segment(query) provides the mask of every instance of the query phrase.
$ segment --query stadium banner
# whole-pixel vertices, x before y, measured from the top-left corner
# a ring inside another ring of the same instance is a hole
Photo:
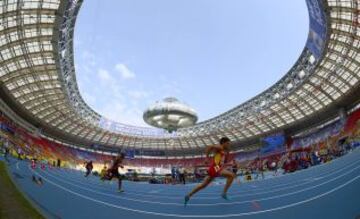
[[[323,51],[325,44],[326,37],[327,31],[327,27],[326,14],[325,14],[323,5],[322,0],[306,0],[307,5],[309,13],[309,20],[310,24],[308,40],[307,41],[306,46],[311,52],[316,59],[319,59]]]
[[[357,110],[351,113],[347,119],[346,123],[344,128],[345,132],[348,132],[356,128],[358,123],[359,125],[360,123],[360,109],[357,109]]]
[[[279,153],[285,151],[285,136],[281,133],[277,134],[276,134],[265,137],[261,139],[262,141],[263,146],[264,147],[260,148],[260,154],[263,155],[268,154]]]
[[[131,149],[126,149],[122,152],[125,154],[125,158],[130,159],[134,159],[135,157],[135,150]]]
[[[98,149],[102,147],[101,145],[97,144],[93,144],[92,143],[91,148],[96,149]]]
[[[9,126],[5,123],[0,123],[0,129],[5,131],[13,135],[15,134],[15,130]]]
[[[315,132],[306,135],[302,137],[296,138],[295,138],[291,147],[292,151],[300,148],[305,148],[318,143],[324,141],[330,137],[328,136],[334,136],[340,134],[340,133],[344,126],[344,121],[342,120],[338,120],[321,128]]]
[[[157,150],[135,150],[135,155],[140,156],[165,156],[165,151]]]

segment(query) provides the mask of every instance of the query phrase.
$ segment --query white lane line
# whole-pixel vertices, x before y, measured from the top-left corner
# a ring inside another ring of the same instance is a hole
[[[251,196],[267,194],[275,192],[283,191],[291,188],[302,187],[314,181],[312,180],[301,184],[297,183],[292,186],[281,188],[279,189],[271,190],[264,192],[254,193],[248,194],[244,194],[244,192],[240,192],[232,193],[231,197],[235,198],[238,197],[247,197]],[[78,184],[81,184],[87,187],[90,185],[80,182],[81,181],[71,179],[67,177],[67,181],[63,180],[64,179],[59,179],[59,175],[51,174],[47,171],[47,175],[66,183],[74,185],[80,188],[83,188],[78,186]],[[171,194],[168,196],[156,195],[136,194],[135,192],[131,192],[133,193],[129,193],[133,196],[139,197],[156,198],[162,198],[175,200],[179,200],[179,198],[171,196]],[[337,174],[338,172],[342,172],[345,169],[349,169],[349,167],[356,166],[360,161],[358,161],[348,166],[344,167],[332,172],[325,177],[328,177]],[[199,197],[196,197],[196,199],[201,200],[216,200],[220,198],[216,197],[210,197],[203,196]],[[94,189],[98,189],[99,187],[95,185],[96,186],[93,186]],[[71,182],[77,183],[76,184],[76,185],[72,183]],[[139,200],[137,199],[131,199],[134,200]],[[183,198],[181,195],[180,198]],[[229,202],[224,203],[225,204]],[[312,187],[307,187],[310,188]]]
[[[266,188],[261,188],[262,186],[257,185],[257,189],[255,185],[246,185],[253,188],[249,189],[243,189],[239,192],[231,193],[234,194],[242,194],[246,193],[249,195],[255,195],[259,193],[255,193],[253,192],[260,191],[264,191],[262,190],[269,191],[273,189],[278,187],[282,188],[286,188],[283,186],[291,185],[295,185],[293,184],[295,183],[291,182],[290,183],[286,183],[271,185],[266,184]],[[340,169],[336,168],[332,168],[327,170],[325,171],[327,172],[318,175],[316,176],[321,176],[326,177],[333,174],[332,171],[334,170],[338,171]],[[206,195],[217,195],[219,193],[217,192],[202,192],[201,195],[205,195],[205,196],[203,196],[206,200]],[[309,176],[309,178],[303,179],[298,181],[298,185],[302,181],[304,181],[306,185],[309,180],[310,181],[313,181],[313,176]],[[347,168],[354,165],[356,165],[352,162],[348,162],[343,165],[347,166],[340,168],[343,169]],[[101,184],[94,182],[96,181],[92,181],[89,183],[95,186],[101,186]],[[73,176],[68,173],[64,172],[63,172],[62,176],[65,175],[70,176],[66,178],[73,178]],[[169,194],[164,194],[165,195],[160,195],[157,197],[165,197],[165,198],[169,196]],[[280,177],[286,176],[291,177],[292,175],[287,174]],[[137,192],[139,191],[129,190],[127,191],[133,192]],[[146,191],[144,195],[143,193],[143,197],[146,197],[146,193],[149,193],[147,192]],[[191,185],[187,184],[187,186],[194,186],[194,184]],[[276,177],[281,180],[283,180],[279,177]],[[299,172],[302,172],[307,170],[303,170]],[[360,162],[360,161],[358,161],[354,163],[356,163]],[[80,181],[77,182],[81,183]],[[330,174],[327,173],[330,172]],[[55,174],[58,175],[60,174]],[[258,181],[253,181],[256,182]],[[154,196],[149,196],[152,197]]]
[[[322,179],[324,177],[316,177],[312,179],[314,180],[314,181]]]
[[[242,197],[251,196],[255,195],[266,194],[274,192],[282,191],[290,188],[294,188],[299,186],[303,186],[307,184],[312,182],[313,181],[305,183],[300,184],[296,184],[293,186],[283,188],[275,190],[273,190],[265,192],[258,193],[244,194],[244,192],[232,193],[233,194],[232,197]],[[131,195],[139,197],[143,197],[156,198],[154,197],[163,198],[177,200],[178,200],[178,198],[170,196],[170,197],[158,195],[152,195],[138,194],[134,193]],[[332,172],[325,177],[327,177],[336,174],[337,172],[341,172],[343,169],[347,169],[350,167],[354,166],[358,163],[360,162],[360,161],[356,161],[358,162],[353,163],[350,165],[337,170],[337,171]],[[209,200],[214,199],[214,200],[219,198],[211,197],[196,197],[196,199],[200,199],[204,200],[207,199]],[[68,180],[78,184],[82,184],[86,186],[90,186],[87,184],[85,184],[77,180],[70,179]],[[50,176],[54,174],[49,174]],[[241,195],[236,195],[236,194],[240,194]]]
[[[212,203],[202,204],[190,204],[188,205],[195,206],[207,206],[228,205],[241,204],[246,203],[250,203],[254,201],[266,201],[280,198],[300,193],[311,190],[334,181],[338,179],[351,173],[360,168],[360,166],[357,167],[329,180],[311,187],[307,187],[303,189],[292,192],[274,196],[269,197],[250,200],[241,201]],[[167,205],[182,206],[182,204],[176,203],[167,202],[149,201],[136,199],[132,198],[122,197],[102,192],[92,190],[64,180],[54,176],[48,175],[50,174],[44,173],[47,175],[57,180],[80,189],[91,192],[93,193],[115,198],[125,200],[142,203],[154,204]],[[36,174],[42,177],[46,180],[48,180],[48,179],[44,177],[44,176],[37,172],[36,173]]]
[[[264,188],[258,188],[254,185],[250,185],[254,189],[243,190],[236,192],[231,192],[236,197],[240,197],[264,194],[275,192],[297,187],[300,185],[306,185],[313,182],[314,180],[313,176],[311,176],[307,179],[299,180],[295,186],[293,182],[288,183],[280,184]],[[138,191],[130,190],[126,190],[133,193],[134,196],[143,197],[147,197],[151,198],[156,197],[162,198],[173,199],[173,200],[178,199],[173,195],[183,195],[181,194],[175,194],[151,195],[155,193],[146,192],[143,194],[138,194]],[[336,174],[331,170],[337,170],[334,172],[340,172],[339,170],[348,168],[355,165],[360,162],[360,161],[354,162],[356,163],[350,162],[345,163],[346,166],[340,169],[336,168],[332,168],[324,173],[317,175],[318,176],[327,177]],[[217,195],[219,192],[202,192],[196,199],[219,199],[217,198],[212,198],[207,195]],[[88,186],[88,184],[85,184],[78,180],[72,180],[73,177],[68,173],[64,173],[71,177],[66,177],[71,181],[79,183]],[[98,183],[94,182],[89,182],[89,184],[93,185],[95,188],[102,185]],[[262,191],[265,190],[265,192],[255,193],[255,191]],[[286,185],[294,185],[289,187],[283,187]],[[278,188],[276,187],[280,187],[280,189],[275,190],[272,188]],[[304,184],[299,182],[304,181]],[[53,174],[55,175],[59,175],[61,174]],[[327,167],[326,165],[322,167]],[[112,184],[114,182],[109,182]],[[104,190],[111,191],[106,189]],[[246,195],[242,194],[246,193]],[[327,173],[330,172],[330,174]],[[302,170],[305,171],[307,170]]]
[[[208,215],[191,215],[177,214],[161,213],[157,212],[140,210],[136,209],[129,208],[118,205],[113,204],[95,199],[78,193],[64,187],[52,181],[45,178],[49,183],[63,190],[82,198],[107,206],[128,211],[145,214],[161,216],[172,217],[187,218],[191,217],[198,218],[220,218],[235,217],[252,215],[276,211],[292,207],[299,205],[318,199],[334,192],[342,188],[360,178],[360,174],[358,176],[339,186],[327,192],[318,195],[311,198],[306,199],[302,201],[293,203],[279,207],[258,211],[254,211],[235,214],[231,214],[215,215],[214,214]]]
[[[239,192],[232,192],[233,195],[239,195],[234,197],[240,197],[256,195],[263,194],[285,190],[290,188],[294,188],[300,186],[298,185],[306,185],[313,182],[314,181],[313,176],[311,176],[307,179],[299,180],[297,184],[292,183],[294,182],[282,184],[277,186],[271,186],[264,189],[261,188],[248,190],[242,190]],[[347,162],[342,164],[347,166],[345,166],[339,169],[337,168],[331,168],[330,170],[325,166],[329,164],[324,164],[320,165],[327,168],[326,172],[322,174],[317,175],[315,176],[326,177],[333,175],[337,172],[339,172],[343,169],[346,169],[355,165],[360,162],[358,159],[356,162]],[[138,192],[138,191],[129,190],[127,191],[134,192],[133,196],[144,197],[151,197],[149,198],[158,197],[170,199],[178,199],[173,197],[174,194],[154,195],[150,195],[142,194],[134,194]],[[203,192],[196,198],[201,199],[218,199],[216,198],[210,198],[206,195],[214,195],[218,193],[214,192]],[[100,185],[100,184],[93,182],[95,183],[89,183],[95,186]],[[254,191],[263,191],[261,190],[265,190],[265,192],[262,192],[254,193]],[[85,185],[85,184],[80,181],[76,180],[76,182],[80,183]],[[284,187],[284,185],[294,185],[289,187]],[[274,190],[275,187],[280,187],[280,189]],[[302,172],[307,170],[301,170],[303,171],[299,171],[297,172]],[[75,183],[75,180],[69,179],[70,181],[74,181]],[[300,181],[304,181],[305,182],[301,184]],[[330,174],[326,173],[330,171]],[[336,159],[333,163],[337,161]],[[89,185],[87,184],[86,184],[87,187]],[[332,171],[333,170],[335,170],[335,172]],[[242,194],[246,193],[246,195]],[[176,195],[180,195],[182,194],[178,194]],[[69,174],[65,174],[68,175],[69,177]],[[337,158],[340,159],[342,158]]]

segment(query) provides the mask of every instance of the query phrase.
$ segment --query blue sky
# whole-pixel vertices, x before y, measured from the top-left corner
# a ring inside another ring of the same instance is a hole
[[[84,99],[94,110],[106,117],[122,123],[142,126],[146,126],[142,119],[142,113],[151,103],[169,96],[174,96],[193,107],[198,113],[199,121],[206,120],[234,107],[256,95],[272,85],[284,75],[296,61],[305,45],[309,24],[305,0],[259,0],[253,1],[231,0],[93,0],[84,1],[77,21],[75,31],[75,65],[80,92]]]

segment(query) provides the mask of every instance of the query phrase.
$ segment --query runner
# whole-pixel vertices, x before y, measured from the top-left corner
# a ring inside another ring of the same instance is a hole
[[[100,179],[105,180],[112,180],[113,177],[118,178],[118,191],[120,192],[124,192],[124,190],[122,188],[122,180],[123,176],[121,176],[118,170],[119,167],[123,168],[122,163],[125,157],[125,154],[122,153],[116,157],[113,161],[112,166],[107,170],[107,174],[102,178]]]
[[[201,190],[205,188],[217,177],[222,176],[227,178],[226,184],[223,191],[221,197],[227,200],[227,192],[231,185],[235,177],[234,173],[224,168],[227,163],[227,157],[229,153],[230,145],[230,139],[226,137],[220,138],[220,145],[208,146],[206,149],[206,155],[208,159],[210,153],[214,152],[214,156],[208,170],[208,175],[201,184],[197,185],[190,193],[185,196],[185,200],[184,202],[185,206],[186,206],[191,197],[196,193]]]
[[[90,173],[91,173],[93,168],[93,164],[91,160],[88,162],[87,162],[85,166],[86,170],[85,177],[88,177]]]

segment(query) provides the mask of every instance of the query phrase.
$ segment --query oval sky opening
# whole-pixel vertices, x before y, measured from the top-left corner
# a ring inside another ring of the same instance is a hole
[[[82,97],[94,110],[110,119],[131,125],[146,126],[142,119],[142,113],[151,103],[169,96],[173,96],[193,107],[198,112],[199,122],[209,119],[240,104],[267,89],[287,73],[300,55],[305,45],[308,36],[309,20],[305,0],[248,1],[228,0],[224,1],[208,0],[176,0],[172,1],[160,0],[145,1],[133,0],[85,1],[79,13],[75,29],[75,63],[77,80]]]

